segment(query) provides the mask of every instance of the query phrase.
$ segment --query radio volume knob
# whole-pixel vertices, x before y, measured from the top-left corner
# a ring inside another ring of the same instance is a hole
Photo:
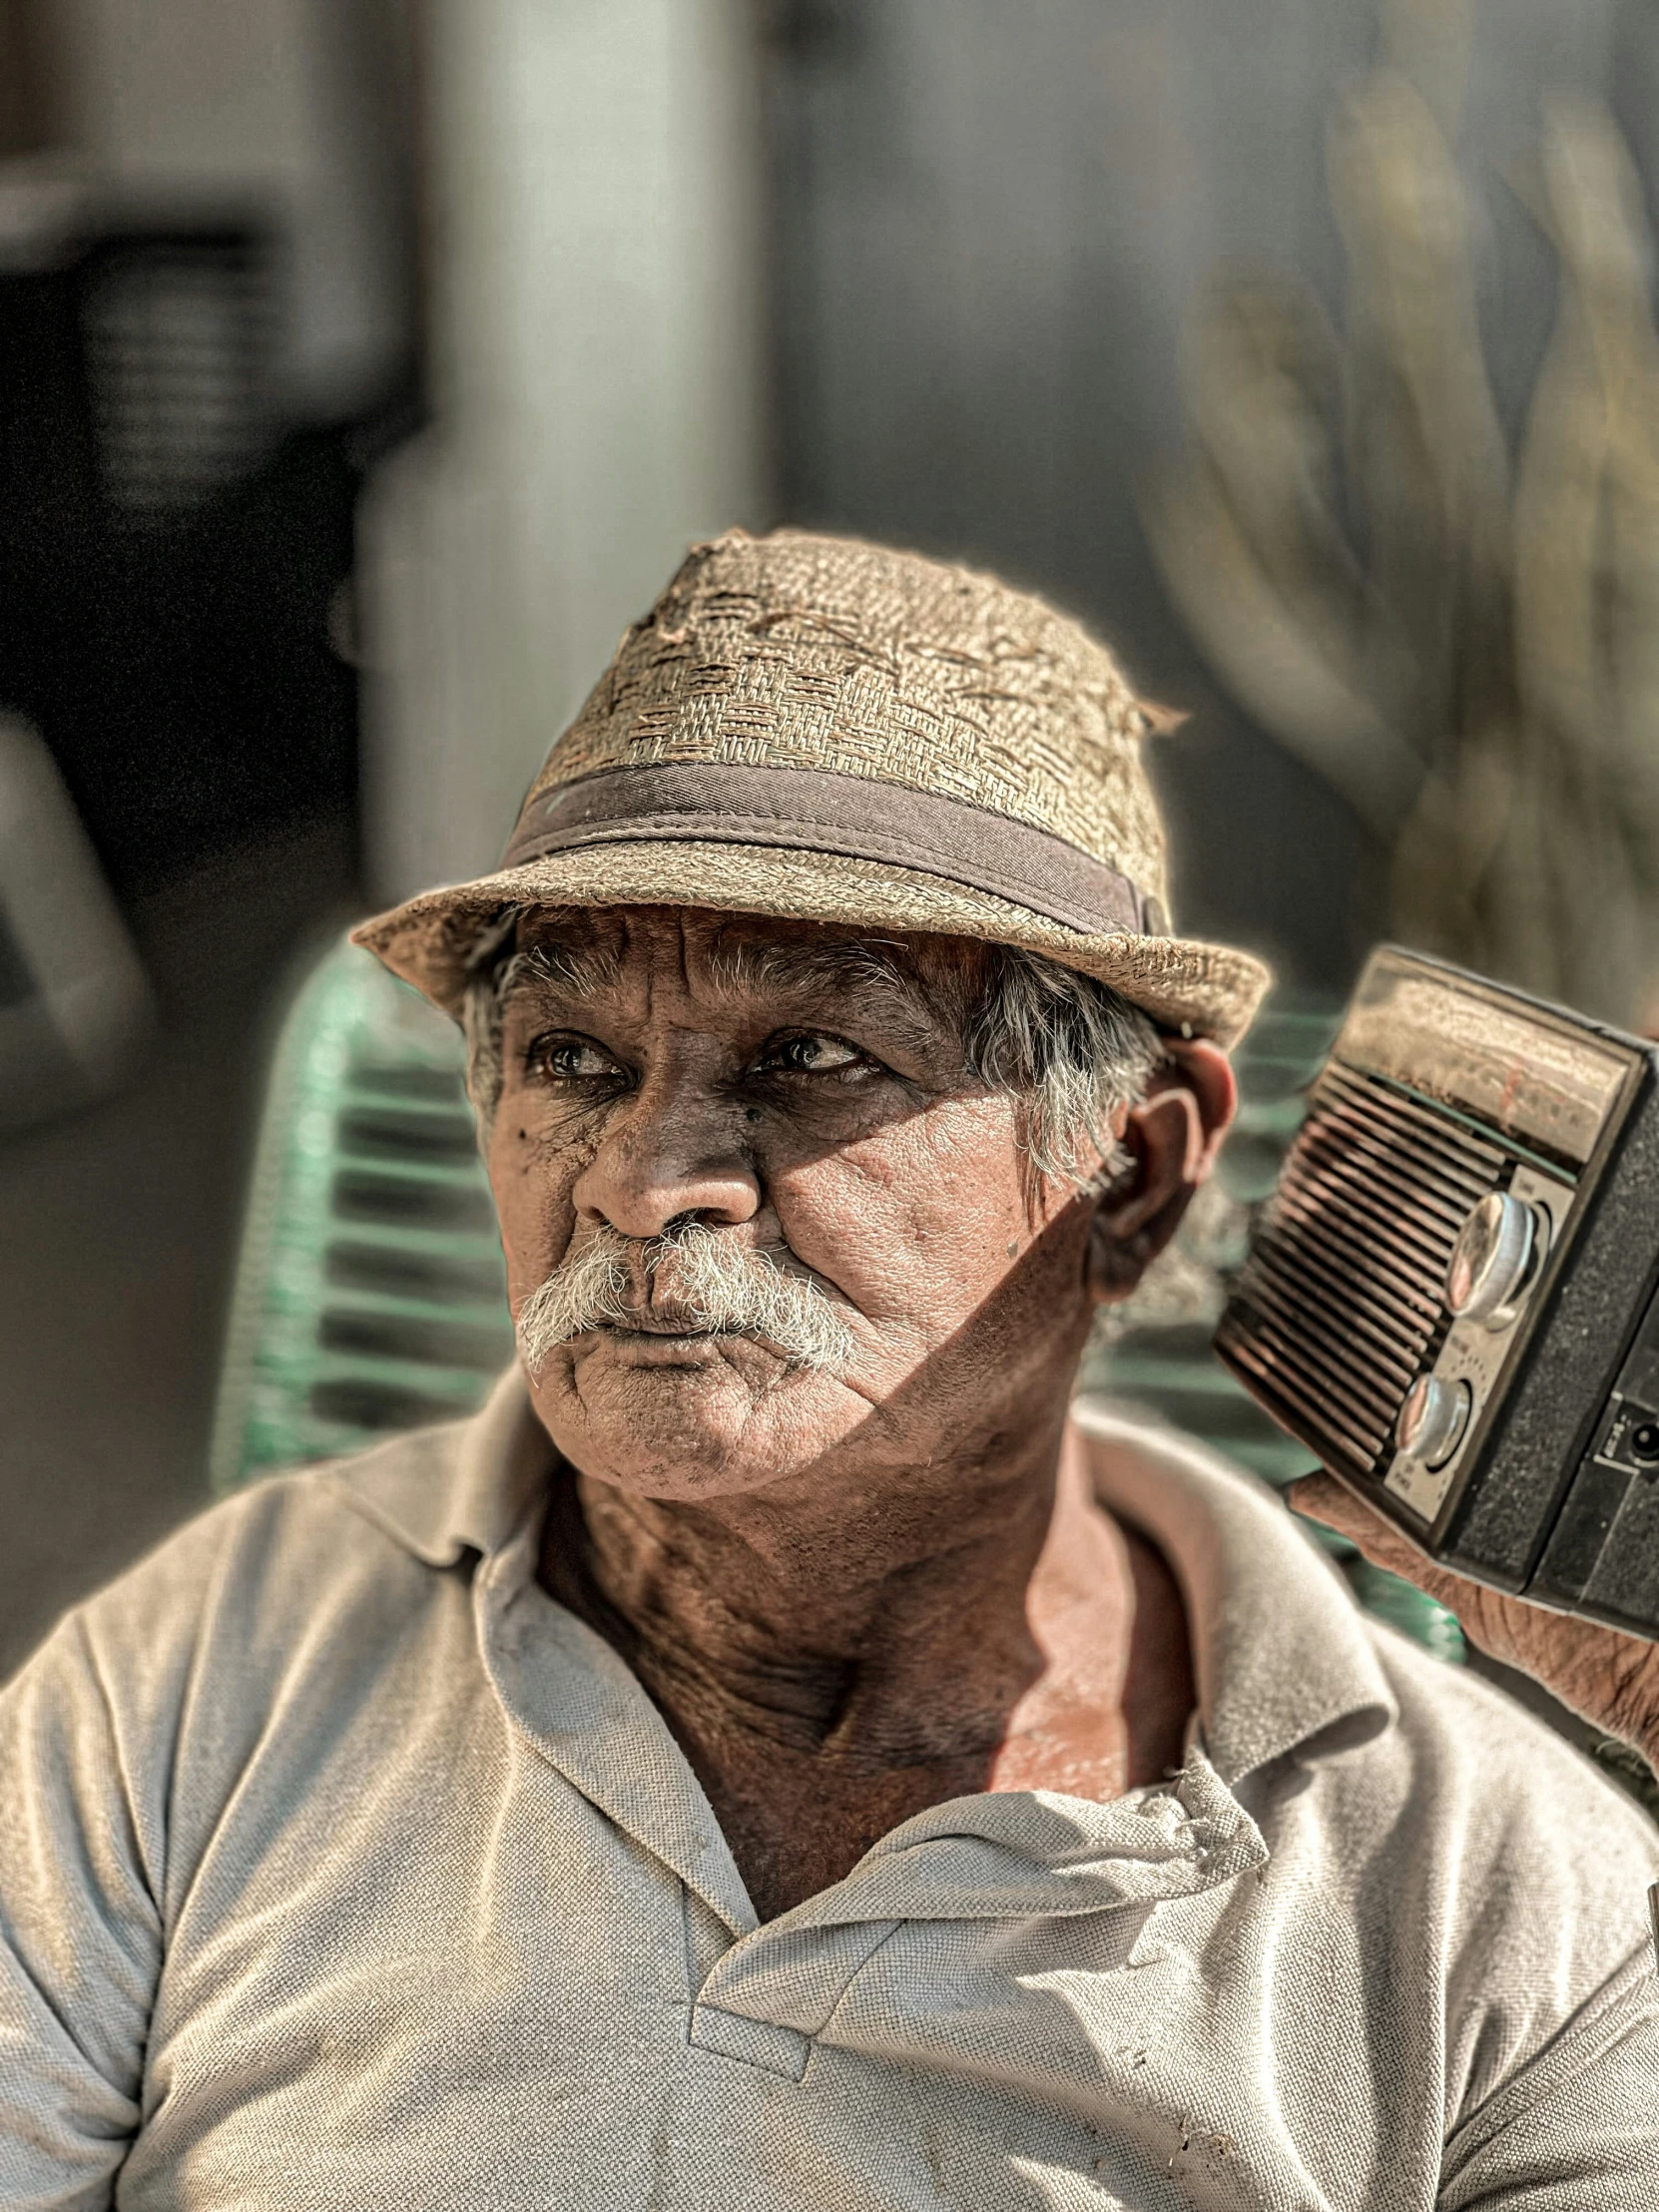
[[[1484,1321],[1501,1328],[1514,1318],[1514,1307],[1530,1284],[1540,1258],[1544,1236],[1535,1210],[1509,1193],[1490,1192],[1476,1203],[1457,1238],[1447,1269],[1443,1300],[1451,1314],[1461,1320]]]
[[[1436,1469],[1451,1457],[1462,1439],[1472,1406],[1472,1392],[1466,1381],[1448,1382],[1438,1376],[1420,1376],[1409,1389],[1395,1422],[1395,1440],[1401,1454]]]

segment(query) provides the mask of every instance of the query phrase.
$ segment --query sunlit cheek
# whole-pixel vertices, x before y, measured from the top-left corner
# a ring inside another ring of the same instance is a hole
[[[1033,1243],[1011,1110],[1002,1100],[957,1101],[921,1114],[774,1180],[773,1198],[785,1236],[799,1259],[836,1286],[894,1352],[941,1343],[995,1295]]]

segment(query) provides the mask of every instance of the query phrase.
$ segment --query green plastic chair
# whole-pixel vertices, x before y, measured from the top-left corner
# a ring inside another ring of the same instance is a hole
[[[225,1491],[264,1471],[345,1453],[392,1431],[470,1413],[513,1353],[495,1216],[463,1088],[464,1051],[458,1029],[365,952],[343,941],[329,950],[302,985],[282,1024],[268,1091],[236,1281],[211,1455],[214,1486]],[[1094,1363],[1089,1381],[1152,1410],[1280,1486],[1313,1469],[1314,1459],[1282,1434],[1212,1356],[1205,1326],[1138,1331]],[[1339,1010],[1326,1005],[1280,1000],[1261,1017],[1237,1055],[1242,1108],[1219,1169],[1230,1194],[1249,1203],[1267,1196],[1304,1111],[1304,1091],[1334,1036]],[[1453,1617],[1402,1580],[1366,1564],[1342,1538],[1326,1537],[1365,1606],[1450,1661],[1462,1658],[1462,1636]]]
[[[395,1430],[465,1415],[477,1406],[512,1354],[513,1339],[494,1212],[463,1087],[464,1050],[456,1027],[361,949],[341,941],[310,972],[283,1021],[268,1089],[235,1285],[211,1452],[213,1484],[227,1490],[265,1470],[346,1453]]]

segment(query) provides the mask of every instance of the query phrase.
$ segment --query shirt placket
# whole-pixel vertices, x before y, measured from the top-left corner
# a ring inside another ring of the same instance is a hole
[[[1174,1786],[1105,1804],[1030,1793],[988,1794],[937,1806],[883,1838],[843,1881],[728,1946],[701,1980],[697,2008],[710,2015],[711,2047],[757,2053],[750,2061],[804,2074],[811,2045],[831,2032],[851,1985],[899,1931],[905,1931],[907,1956],[937,1954],[936,1995],[941,2017],[961,2006],[945,1958],[964,1951],[959,1933],[930,1945],[925,1932],[965,1923],[982,1931],[991,1949],[1014,1924],[1078,1923],[1108,1914],[1119,1923],[1124,1963],[1156,1907],[1218,1890],[1264,1864],[1268,1852],[1254,1824],[1198,1753]],[[735,2019],[767,2028],[767,2039],[730,2025]],[[799,2043],[773,2041],[781,2029],[793,2032]]]
[[[479,1580],[480,1634],[488,1668],[511,1718],[567,1781],[679,1881],[686,1968],[687,2044],[693,2049],[799,2083],[857,1976],[900,1929],[965,1922],[987,1925],[1130,1913],[1137,1928],[1158,1903],[1213,1889],[1266,1860],[1255,1826],[1198,1752],[1173,1786],[1104,1804],[1028,1793],[989,1794],[934,1807],[883,1838],[840,1882],[762,1928],[708,1799],[657,1708],[614,1649],[539,1590],[527,1531],[490,1562]]]
[[[479,1645],[486,1671],[512,1725],[576,1790],[683,1884],[734,1940],[757,1929],[757,1917],[713,1809],[665,1721],[625,1662],[603,1638],[546,1595],[534,1578],[535,1530],[533,1522],[520,1530],[479,1572],[475,1596]]]

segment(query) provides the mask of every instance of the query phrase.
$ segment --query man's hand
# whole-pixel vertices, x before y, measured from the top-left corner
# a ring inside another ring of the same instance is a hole
[[[1578,1716],[1636,1748],[1659,1771],[1659,1644],[1540,1607],[1449,1572],[1430,1562],[1390,1523],[1328,1474],[1309,1475],[1290,1486],[1287,1495],[1295,1510],[1348,1536],[1371,1562],[1405,1578],[1453,1613],[1473,1642],[1490,1657],[1529,1674]]]

